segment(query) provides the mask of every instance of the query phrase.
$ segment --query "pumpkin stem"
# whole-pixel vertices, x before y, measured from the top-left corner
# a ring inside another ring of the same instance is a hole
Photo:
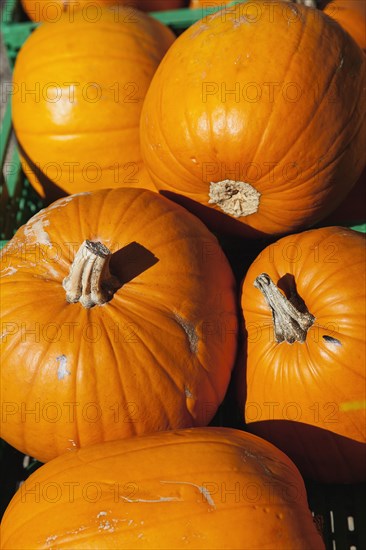
[[[255,279],[254,286],[260,290],[264,296],[272,312],[274,327],[275,338],[277,343],[285,341],[291,344],[297,341],[302,343],[305,342],[308,329],[312,326],[315,320],[314,316],[310,314],[308,310],[301,312],[294,306],[286,296],[284,296],[266,273],[263,273]]]
[[[66,292],[66,302],[73,303],[79,302],[86,308],[90,308],[96,305],[102,305],[111,300],[117,289],[121,287],[121,283],[110,273],[109,264],[112,254],[108,248],[101,243],[86,240],[81,246],[76,254],[70,269],[69,275],[63,280],[63,287]]]
[[[209,197],[210,197],[209,204],[216,204],[224,212],[231,215],[236,218],[250,215],[256,213],[258,210],[260,198],[260,193],[253,187],[249,184],[241,181],[225,180],[218,182],[211,182],[210,186]]]

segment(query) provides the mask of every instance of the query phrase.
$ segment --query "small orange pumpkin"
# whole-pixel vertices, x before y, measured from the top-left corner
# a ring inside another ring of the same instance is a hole
[[[270,548],[274,550],[324,550],[324,544],[309,512],[304,484],[296,467],[282,452],[260,438],[237,430],[225,428],[195,428],[131,438],[127,440],[106,443],[70,452],[40,468],[26,480],[13,498],[4,516],[2,524],[2,550],[54,548],[89,549],[93,548],[114,549],[246,549]]]
[[[241,364],[246,374],[246,386],[241,386],[242,396],[246,390],[245,417],[249,430],[268,439],[289,455],[305,477],[333,483],[348,483],[365,481],[366,433],[365,411],[366,403],[365,361],[366,338],[366,277],[365,236],[352,230],[339,227],[324,227],[285,237],[266,248],[251,265],[245,277],[242,289],[242,305],[247,339],[246,360]]]
[[[260,2],[239,4],[198,21],[176,40],[167,53],[154,76],[145,99],[141,119],[141,142],[143,158],[156,186],[161,192],[181,203],[204,220],[214,231],[253,236],[291,232],[318,222],[337,206],[354,185],[364,166],[364,146],[366,139],[366,120],[363,96],[366,74],[366,59],[360,48],[332,19],[319,11],[315,17],[311,8],[285,2]]]
[[[200,221],[182,208],[155,193],[138,189],[113,189],[71,196],[61,199],[39,213],[20,229],[2,252],[1,291],[1,395],[3,408],[1,437],[16,448],[44,462],[72,448],[148,432],[209,424],[225,395],[236,354],[238,325],[234,277],[227,260],[216,239]]]
[[[42,22],[46,21],[56,23],[61,17],[63,12],[68,12],[72,15],[77,11],[81,10],[86,18],[93,18],[94,20],[100,16],[100,8],[111,7],[117,14],[117,7],[126,6],[130,8],[136,8],[145,11],[157,11],[181,8],[185,6],[185,0],[21,0],[24,10],[32,21],[38,22]]]
[[[114,186],[145,187],[155,189],[141,159],[139,136],[139,121],[143,101],[153,75],[161,59],[175,38],[171,30],[148,15],[128,8],[120,8],[118,20],[113,10],[101,10],[102,17],[95,22],[85,19],[81,11],[76,11],[72,20],[65,13],[56,24],[44,23],[31,34],[21,49],[16,61],[13,78],[14,92],[12,98],[13,123],[19,146],[23,168],[28,178],[39,194],[50,202],[64,195]]]

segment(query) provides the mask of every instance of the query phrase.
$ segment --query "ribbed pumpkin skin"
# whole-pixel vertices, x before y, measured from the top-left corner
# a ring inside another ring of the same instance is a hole
[[[47,21],[56,22],[60,15],[61,11],[68,11],[72,14],[79,10],[84,10],[87,17],[97,17],[97,13],[98,7],[125,6],[133,7],[145,11],[158,11],[170,9],[184,8],[185,0],[73,0],[21,0],[24,9],[32,21]]]
[[[14,128],[20,145],[24,169],[32,184],[42,196],[47,195],[54,200],[62,195],[114,186],[144,187],[154,188],[142,162],[139,141],[139,122],[143,100],[152,77],[162,57],[175,38],[172,31],[148,15],[129,8],[120,8],[117,20],[114,10],[103,10],[100,20],[93,22],[84,18],[81,11],[75,13],[72,21],[66,13],[56,24],[44,23],[28,38],[18,55],[13,78],[15,92],[12,98]]]
[[[286,456],[270,444],[250,434],[227,428],[196,428],[145,436],[118,442],[111,442],[68,453],[42,467],[28,479],[12,500],[4,516],[2,526],[2,550],[23,548],[82,549],[102,548],[106,549],[247,549],[270,548],[274,550],[319,550],[324,548],[307,505],[305,487],[297,469]],[[56,490],[59,497],[51,502]]]
[[[7,412],[3,416],[2,437],[16,448],[45,462],[71,448],[148,432],[209,424],[225,394],[235,358],[237,343],[237,308],[234,278],[226,258],[216,239],[200,221],[180,207],[155,193],[136,189],[117,189],[64,198],[38,214],[19,230],[2,252],[1,303],[2,307],[1,376],[2,402]],[[124,284],[107,304],[86,309],[79,303],[67,304],[62,281],[67,276],[76,251],[85,239],[100,241],[115,253],[111,261],[114,272]]]
[[[366,50],[366,4],[364,0],[334,0],[328,4],[324,10],[324,12],[338,22],[354,39],[363,50]]]
[[[365,240],[364,235],[348,229],[337,227],[327,227],[285,237],[264,250],[249,268],[242,287],[242,307],[247,335],[246,366],[246,384],[240,389],[246,393],[245,414],[249,429],[275,443],[293,459],[304,476],[332,483],[350,483],[365,480],[366,436],[365,409],[365,374],[366,370],[365,355],[366,316],[365,305],[366,276]],[[294,287],[310,313],[315,317],[315,321],[308,331],[305,342],[277,343],[274,335],[272,313],[261,292],[252,285],[260,273],[267,273],[288,298]],[[337,339],[340,343],[332,342],[331,338]]]
[[[366,2],[363,0],[328,0],[328,4],[324,7],[323,11],[339,23],[354,39],[363,50],[366,50]],[[189,7],[193,9],[201,8],[209,8],[216,4],[222,7],[231,2],[231,0],[191,0]]]
[[[145,100],[141,120],[141,142],[143,157],[155,184],[162,192],[176,194],[175,199],[189,206],[216,230],[245,235],[280,234],[309,226],[324,217],[337,206],[358,178],[364,166],[364,147],[366,136],[366,120],[364,103],[361,99],[365,82],[366,61],[362,52],[334,21],[322,13],[300,6],[279,2],[255,2],[240,5],[207,17],[190,28],[172,45],[155,74]],[[210,182],[219,182],[227,179],[248,182],[261,194],[258,212],[237,218],[223,213],[218,204],[208,204]]]

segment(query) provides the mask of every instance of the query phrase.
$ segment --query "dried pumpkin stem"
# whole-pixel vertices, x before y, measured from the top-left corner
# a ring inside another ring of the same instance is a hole
[[[215,204],[224,212],[231,215],[236,218],[247,216],[255,213],[258,211],[261,194],[252,186],[248,183],[239,181],[229,180],[224,180],[219,182],[211,182],[209,193],[209,204]]]
[[[254,286],[260,290],[264,296],[272,312],[274,327],[275,338],[277,343],[285,341],[289,343],[293,343],[297,341],[302,343],[305,342],[308,329],[313,325],[316,318],[307,311],[301,312],[284,296],[266,273],[263,273],[255,279]]]
[[[110,273],[109,264],[112,255],[108,248],[101,243],[86,240],[81,246],[76,254],[73,262],[71,266],[69,275],[63,281],[63,287],[66,292],[66,300],[70,303],[75,303],[79,302],[86,308],[90,308],[96,305],[102,305],[111,300],[116,290],[121,286],[119,281]]]

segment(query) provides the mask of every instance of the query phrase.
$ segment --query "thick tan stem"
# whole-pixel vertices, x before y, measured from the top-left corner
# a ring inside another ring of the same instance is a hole
[[[109,268],[110,259],[112,255],[108,248],[99,242],[94,242],[86,240],[81,246],[76,254],[68,275],[63,281],[63,287],[66,292],[66,300],[70,303],[76,303],[78,302],[86,308],[90,308],[98,305],[102,305],[111,300],[115,292],[121,285],[119,281],[110,273]]]
[[[260,290],[264,296],[271,310],[274,324],[274,330],[275,338],[278,343],[285,341],[292,344],[296,341],[303,343],[306,339],[307,332],[315,321],[315,317],[307,311],[301,312],[284,296],[266,273],[263,273],[255,279],[254,286]]]
[[[236,218],[243,217],[256,213],[258,211],[260,199],[260,194],[253,186],[248,183],[234,180],[225,180],[218,182],[211,182],[209,193],[209,204],[215,204],[224,212],[231,215]]]

